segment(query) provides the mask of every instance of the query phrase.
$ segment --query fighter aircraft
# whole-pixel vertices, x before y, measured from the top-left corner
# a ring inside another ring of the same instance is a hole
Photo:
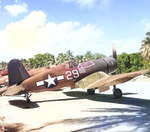
[[[113,55],[114,56],[96,60],[80,63],[72,67],[72,62],[66,62],[49,69],[47,69],[33,76],[30,76],[29,74],[22,64],[18,59],[14,59],[9,62],[8,66],[8,70],[9,86],[0,89],[1,90],[0,92],[2,96],[8,96],[24,94],[27,102],[31,102],[30,101],[31,92],[36,92],[34,93],[45,91],[49,91],[69,86],[71,89],[78,88],[76,84],[77,82],[86,77],[96,72],[102,71],[103,72],[107,74],[113,73],[117,70],[118,66],[116,56],[117,58],[115,46],[113,44]],[[115,98],[121,98],[122,96],[122,91],[114,86],[117,84],[122,83],[128,81],[133,78],[142,74],[144,74],[150,71],[150,69],[146,70],[136,72],[128,73],[117,75],[111,75],[113,76],[108,75],[107,77],[100,79],[95,82],[94,82],[86,87],[89,94],[94,94],[95,89],[98,88],[100,92],[104,91],[109,90],[109,86],[113,85],[114,87],[113,94]]]

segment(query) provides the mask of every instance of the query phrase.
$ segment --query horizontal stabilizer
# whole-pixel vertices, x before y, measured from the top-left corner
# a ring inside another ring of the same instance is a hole
[[[146,73],[150,72],[150,69],[146,69],[148,70],[135,71],[137,72],[126,73],[118,75],[108,76],[98,80],[95,82],[87,86],[86,89],[89,89],[97,87],[105,87],[109,86],[123,83],[128,81],[140,75],[146,74]]]
[[[6,86],[1,88],[0,89],[0,97],[1,97],[3,93],[7,90],[8,87]]]
[[[25,94],[22,92],[26,89],[20,85],[15,86],[17,85],[13,85],[9,87],[8,87],[6,91],[1,95],[5,96],[9,96],[21,94]]]

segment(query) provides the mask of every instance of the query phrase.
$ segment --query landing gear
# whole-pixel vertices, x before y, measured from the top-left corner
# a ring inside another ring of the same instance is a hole
[[[114,98],[119,99],[122,97],[122,91],[120,89],[116,88],[115,84],[113,87],[114,87],[113,92],[113,94]]]
[[[87,93],[90,95],[96,94],[95,93],[95,89],[87,89]]]
[[[30,98],[32,94],[25,94],[25,96],[27,103],[31,103],[31,100],[28,98]]]

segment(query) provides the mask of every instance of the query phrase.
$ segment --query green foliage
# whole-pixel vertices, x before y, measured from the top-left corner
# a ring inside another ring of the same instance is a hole
[[[107,57],[106,56],[102,54],[97,53],[93,54],[91,53],[93,52],[87,51],[86,54],[82,55],[77,55],[74,59],[74,60],[76,64],[88,61],[96,60],[99,59]]]
[[[118,69],[116,73],[118,74],[127,72],[131,72],[129,70],[131,66],[130,65],[130,59],[128,54],[124,53],[122,53],[122,54],[117,56],[118,65]]]
[[[55,59],[54,55],[47,53],[43,54],[38,54],[34,55],[34,57],[28,59],[29,67],[30,69],[43,67],[46,66],[50,65],[51,63],[51,65],[55,63]]]
[[[24,59],[20,59],[20,60],[25,67],[29,70],[30,69],[42,67],[50,65],[57,65],[62,63],[66,61],[71,61],[77,64],[80,63],[87,61],[95,60],[98,59],[105,58],[106,56],[102,54],[97,53],[93,54],[89,51],[86,52],[86,54],[82,55],[73,56],[73,51],[72,53],[69,49],[66,53],[60,53],[55,59],[54,55],[48,53],[42,54],[38,54],[34,55],[34,57],[27,59],[29,60]],[[115,73],[117,74],[125,73],[129,72],[133,72],[136,71],[150,68],[150,62],[144,59],[143,58],[140,53],[133,53],[131,54],[123,53],[117,56],[118,65],[119,65],[117,72]],[[1,62],[0,65],[0,70],[4,70],[7,69],[7,63],[3,62]]]
[[[118,65],[118,69],[116,73],[118,74],[132,72],[140,70],[142,70],[150,68],[149,61],[147,61],[144,59],[143,58],[140,54],[141,53],[134,53],[130,54],[122,53],[122,54],[117,56]]]
[[[56,59],[56,63],[55,64],[57,65],[62,63],[66,61],[73,61],[74,63],[75,59],[74,61],[73,51],[72,53],[69,49],[65,54],[63,53],[58,54],[58,57]]]
[[[24,58],[20,59],[21,62],[26,69],[29,69],[30,63],[29,65],[29,60],[23,59]]]
[[[85,59],[83,55],[77,55],[74,60],[75,60],[75,62],[76,64],[81,63],[85,61]]]
[[[149,44],[150,46],[150,32],[147,32],[146,34],[147,36],[142,42],[144,45]]]
[[[85,55],[84,54],[85,61],[89,61],[94,60],[94,55],[90,52],[92,51],[87,51]]]
[[[6,70],[7,69],[7,65],[9,65],[5,62],[1,62],[0,65],[0,70]]]
[[[137,71],[142,69],[144,65],[143,64],[143,60],[145,60],[141,57],[140,53],[134,53],[129,55],[131,68],[130,69],[131,72]]]
[[[97,53],[93,54],[89,51],[86,52],[86,54],[82,55],[73,56],[73,51],[72,53],[69,49],[65,54],[63,53],[58,54],[57,58],[56,59],[56,63],[55,64],[57,65],[62,63],[66,61],[71,61],[77,64],[80,63],[87,61],[88,61],[104,58],[105,56],[105,55]]]
[[[99,53],[95,53],[94,56],[94,60],[101,59],[107,57],[104,55]]]

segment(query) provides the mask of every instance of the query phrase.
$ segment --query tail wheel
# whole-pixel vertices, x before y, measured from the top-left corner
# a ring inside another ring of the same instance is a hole
[[[113,94],[113,96],[117,99],[121,98],[122,96],[122,91],[119,89],[114,89]]]
[[[90,95],[96,94],[95,93],[95,89],[87,89],[87,93]]]
[[[25,100],[28,102],[26,103],[31,103],[31,100],[29,99]]]
[[[32,94],[25,94],[25,96],[27,103],[31,103],[31,100],[28,98],[30,98]]]

